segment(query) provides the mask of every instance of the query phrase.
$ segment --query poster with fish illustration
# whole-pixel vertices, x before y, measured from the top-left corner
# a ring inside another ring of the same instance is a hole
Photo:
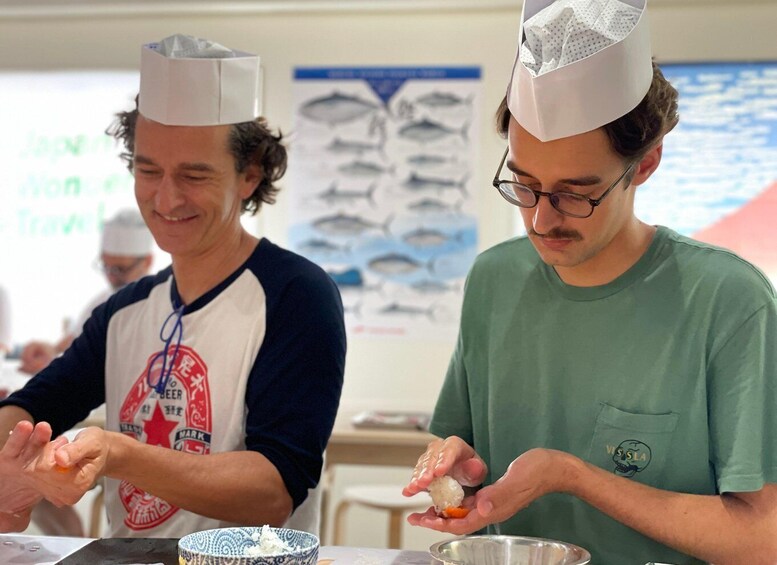
[[[464,279],[477,253],[476,187],[472,183],[479,137],[481,74],[479,67],[429,68],[385,67],[355,68],[296,68],[293,100],[295,112],[288,180],[291,199],[290,248],[321,265],[340,287],[346,312],[346,322],[350,336],[450,340],[456,336]]]

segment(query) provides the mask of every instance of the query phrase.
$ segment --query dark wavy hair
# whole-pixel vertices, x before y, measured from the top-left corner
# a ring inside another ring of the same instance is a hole
[[[679,120],[678,107],[678,92],[664,76],[657,64],[653,61],[653,78],[647,94],[637,106],[628,113],[603,127],[609,138],[613,150],[628,161],[638,161],[645,155],[668,133],[676,126]],[[496,130],[502,137],[506,139],[511,115],[505,96],[496,112]]]
[[[260,209],[262,203],[274,204],[279,188],[274,184],[286,173],[287,163],[287,151],[282,142],[283,137],[280,131],[275,136],[270,130],[265,119],[260,117],[253,121],[231,125],[228,139],[229,149],[235,160],[236,173],[243,173],[250,164],[257,164],[261,171],[261,179],[250,196],[242,201],[242,211],[254,214]],[[119,155],[132,173],[135,145],[135,129],[139,113],[137,107],[138,97],[135,98],[136,107],[132,111],[116,113],[116,119],[106,131],[107,134],[122,142],[125,150]]]

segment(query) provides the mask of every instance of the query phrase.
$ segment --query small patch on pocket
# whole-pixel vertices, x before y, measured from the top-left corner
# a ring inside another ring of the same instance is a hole
[[[655,414],[641,414],[624,411],[604,403],[596,421],[587,459],[590,463],[623,477],[632,478],[646,484],[654,485],[659,482],[667,460],[673,433],[679,420],[679,413]]]

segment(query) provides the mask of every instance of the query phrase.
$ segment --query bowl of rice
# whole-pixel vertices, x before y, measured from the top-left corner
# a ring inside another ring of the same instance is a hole
[[[292,564],[315,565],[318,557],[319,541],[315,535],[301,531],[283,528],[274,528],[266,525],[259,527],[242,527],[211,529],[192,533],[181,538],[178,543],[179,565],[288,565]]]

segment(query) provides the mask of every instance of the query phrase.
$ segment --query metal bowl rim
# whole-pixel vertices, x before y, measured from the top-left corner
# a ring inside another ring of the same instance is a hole
[[[509,539],[548,543],[563,546],[578,550],[582,553],[581,559],[588,559],[590,562],[591,556],[589,551],[582,547],[568,542],[546,538],[543,538],[500,534],[496,535],[483,534],[481,535],[469,535],[459,536],[435,543],[429,547],[429,553],[436,559],[441,559],[446,562],[451,563],[463,564],[463,562],[458,560],[448,558],[440,553],[440,548],[453,542],[468,540],[502,540]]]

